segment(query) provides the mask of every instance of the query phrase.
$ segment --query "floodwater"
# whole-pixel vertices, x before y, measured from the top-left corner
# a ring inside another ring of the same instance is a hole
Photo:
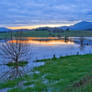
[[[63,38],[54,38],[56,37],[45,38],[27,37],[28,38],[23,38],[22,41],[19,42],[24,43],[28,45],[30,49],[29,53],[30,52],[31,53],[28,57],[29,64],[24,68],[28,69],[32,69],[33,67],[37,67],[41,65],[44,65],[44,62],[34,62],[37,60],[43,59],[52,58],[54,54],[58,59],[58,57],[63,56],[73,55],[80,54],[88,54],[92,53],[92,39],[91,37],[87,37],[83,38],[78,37],[74,38],[76,37],[69,37],[68,40],[66,40]],[[1,73],[3,73],[3,72],[8,70],[9,68],[6,66],[4,66],[0,65],[0,70]],[[1,58],[0,62],[1,61],[1,63],[0,63],[1,65],[3,61],[4,62],[5,59]],[[17,43],[16,42],[16,40],[13,40],[13,42]],[[7,41],[10,42],[11,42],[11,41]],[[3,43],[5,42],[0,42]]]
[[[88,37],[82,38],[78,37],[74,38],[76,37],[69,37],[68,40],[66,40],[63,38],[57,38],[53,37],[47,38],[40,38],[26,37],[28,38],[23,38],[21,42],[20,40],[19,42],[24,43],[28,45],[30,49],[29,52],[32,53],[28,55],[28,59],[29,63],[28,64],[25,68],[25,69],[27,72],[31,70],[29,69],[34,69],[32,68],[36,67],[46,64],[43,62],[34,62],[37,60],[43,59],[52,58],[54,54],[58,59],[61,56],[75,55],[78,54],[91,54],[92,52],[92,37]],[[2,75],[7,71],[9,70],[9,67],[4,65],[0,65],[0,75]],[[0,57],[1,58],[0,63],[0,64],[4,63],[5,58]],[[3,89],[1,90],[0,91],[1,92],[7,92],[8,89]],[[1,44],[5,43],[4,39],[2,42],[1,40]],[[16,43],[16,40],[13,40],[14,43]],[[10,42],[12,41],[7,41]]]

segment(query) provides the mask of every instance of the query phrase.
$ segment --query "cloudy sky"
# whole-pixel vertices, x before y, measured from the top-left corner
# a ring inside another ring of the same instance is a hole
[[[47,24],[68,24],[75,23],[77,21],[81,21],[83,20],[88,21],[92,21],[92,0],[0,0],[0,26],[25,26],[38,25],[42,24],[40,25]]]

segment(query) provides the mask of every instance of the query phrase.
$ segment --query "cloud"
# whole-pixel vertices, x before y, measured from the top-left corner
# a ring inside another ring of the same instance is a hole
[[[30,25],[45,24],[49,23],[48,24],[62,23],[60,24],[64,23],[64,21],[70,22],[73,21],[85,20],[92,21],[92,4],[91,6],[92,2],[91,0],[84,0],[86,1],[82,0],[52,0],[54,1],[50,0],[1,0],[0,3],[0,25],[5,26],[7,25],[10,26],[14,24],[15,26],[15,24],[17,25],[19,24],[28,25],[26,24]]]

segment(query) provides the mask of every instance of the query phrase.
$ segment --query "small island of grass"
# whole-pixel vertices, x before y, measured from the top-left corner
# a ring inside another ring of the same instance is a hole
[[[10,62],[6,64],[7,66],[12,67],[17,66],[17,65],[21,67],[25,66],[29,63],[26,61],[19,61],[18,64],[15,62]]]

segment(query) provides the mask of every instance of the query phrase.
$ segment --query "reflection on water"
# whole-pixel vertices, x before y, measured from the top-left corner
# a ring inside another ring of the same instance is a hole
[[[20,42],[23,43],[27,43],[30,49],[29,53],[30,52],[31,52],[31,56],[28,56],[29,60],[29,62],[28,66],[25,67],[29,69],[31,68],[39,66],[45,64],[43,63],[37,63],[33,61],[40,59],[39,60],[41,59],[52,58],[54,54],[56,57],[71,55],[82,54],[87,54],[92,53],[92,38],[89,39],[89,38],[83,40],[82,38],[81,40],[78,38],[72,38],[66,42],[65,43],[62,37],[61,39],[50,37],[52,38],[39,38],[33,37],[35,38],[31,37],[27,37],[26,39],[26,37],[24,38],[20,41],[19,39],[15,40],[9,41],[7,42],[11,42],[14,41],[12,42],[16,43],[16,41],[20,43]],[[3,61],[2,57],[0,61],[2,61],[3,63],[4,59]],[[1,67],[0,65],[0,70],[3,70],[1,69],[3,66]],[[7,67],[3,68],[7,70]],[[0,72],[4,72],[2,71],[0,71]]]
[[[74,37],[70,37],[69,36],[68,41],[66,41],[65,43],[64,38],[60,38],[60,39],[56,37],[47,37],[43,38],[39,37],[40,38],[36,37],[25,37],[21,40],[17,39],[17,40],[8,41],[8,42],[12,42],[16,43],[17,42],[21,43],[25,43],[29,45],[29,47],[31,47],[32,52],[32,56],[31,60],[33,60],[33,61],[37,59],[52,58],[53,55],[55,54],[57,57],[70,55],[83,54],[85,54],[92,53],[92,38],[88,39],[90,38],[87,38],[83,39],[85,38],[76,37],[72,38]]]
[[[53,45],[57,45],[70,44],[74,44],[74,42],[70,41],[65,42],[64,40],[56,38],[56,37],[40,38],[42,37],[39,38],[33,37],[32,37],[27,37],[21,40],[16,40],[8,41],[9,43],[13,42],[14,43],[18,43],[16,42],[20,43],[31,44],[43,45],[47,45],[52,46]]]

